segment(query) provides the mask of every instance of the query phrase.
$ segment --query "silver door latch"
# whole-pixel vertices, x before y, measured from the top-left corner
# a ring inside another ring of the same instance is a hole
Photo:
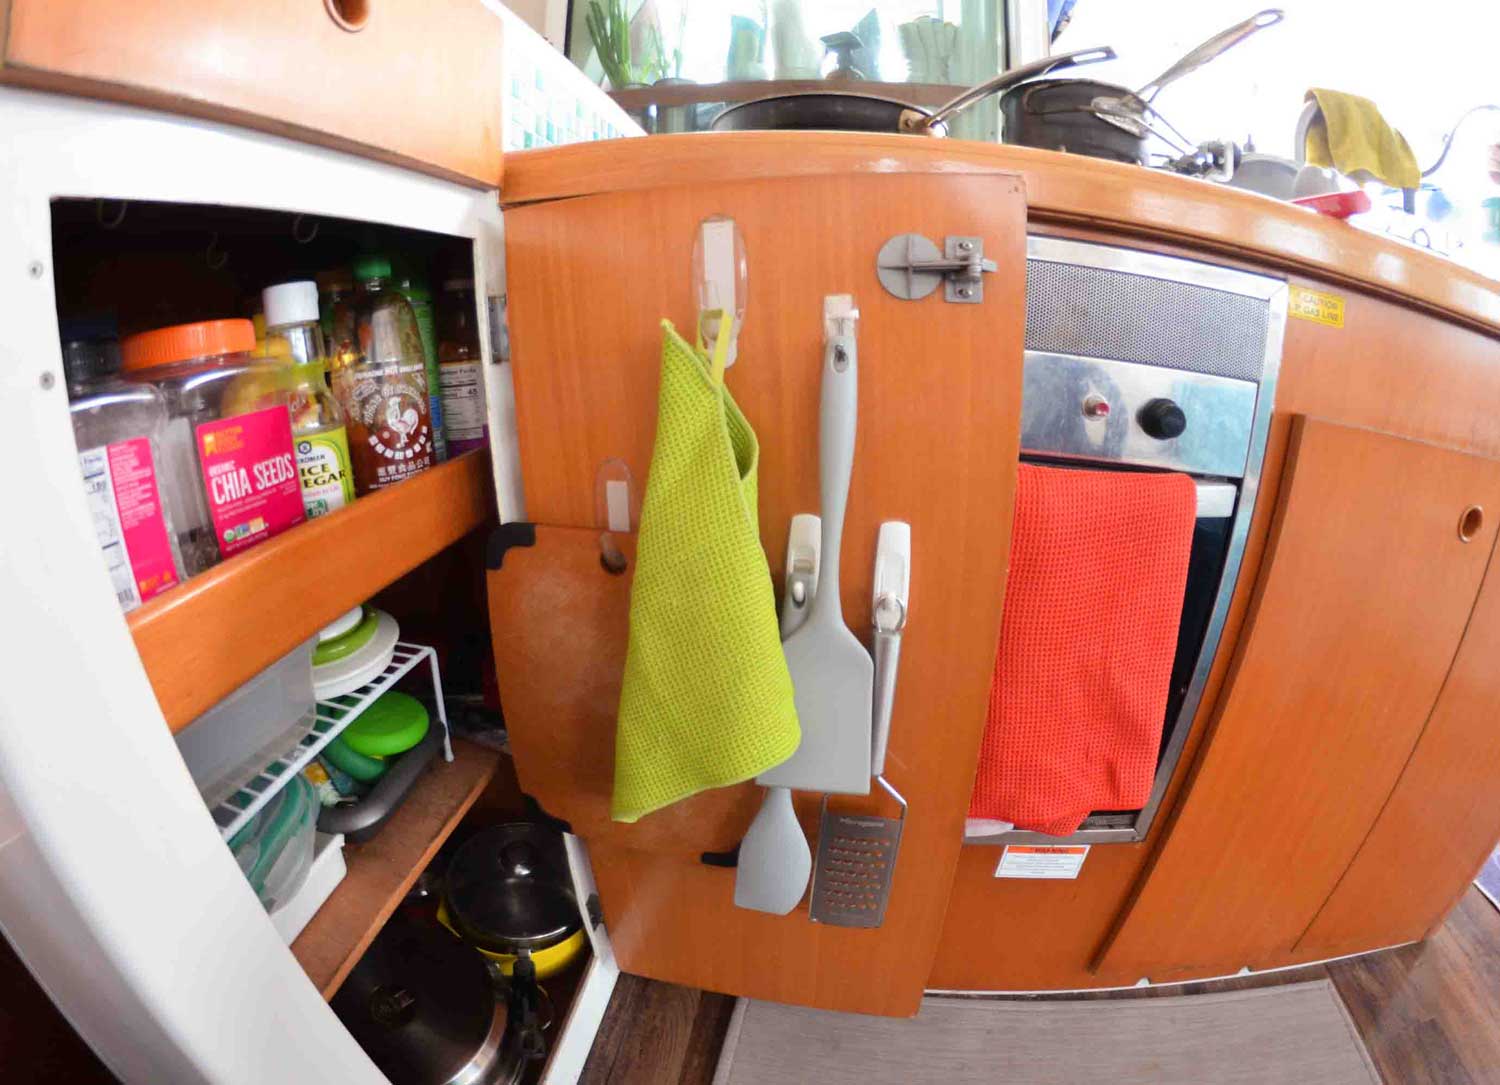
[[[976,304],[983,300],[983,273],[997,271],[997,262],[983,258],[983,238],[970,236],[950,236],[945,238],[942,252],[932,241],[919,234],[910,233],[893,237],[881,247],[877,257],[877,277],[889,293],[904,300],[917,300],[927,297],[942,283],[946,302]]]

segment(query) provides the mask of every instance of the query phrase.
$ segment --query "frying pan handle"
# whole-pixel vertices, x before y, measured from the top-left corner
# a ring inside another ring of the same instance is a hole
[[[1110,46],[1084,49],[1048,57],[1009,69],[986,82],[965,91],[926,116],[915,110],[910,110],[903,114],[901,122],[903,130],[918,133],[930,132],[973,103],[1031,78],[1061,69],[1114,59],[1117,54]]]
[[[1135,96],[1147,103],[1168,84],[1194,71],[1258,31],[1283,21],[1286,13],[1281,9],[1265,9],[1210,38],[1188,53],[1155,79],[1136,92]]]

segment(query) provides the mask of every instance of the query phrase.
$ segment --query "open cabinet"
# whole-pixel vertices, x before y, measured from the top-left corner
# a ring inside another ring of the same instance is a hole
[[[291,949],[281,940],[227,848],[172,739],[204,709],[335,617],[438,555],[479,569],[485,532],[499,516],[521,513],[510,428],[508,381],[479,320],[493,439],[488,452],[469,452],[328,517],[297,526],[122,615],[99,551],[81,483],[60,358],[58,298],[77,299],[90,283],[130,293],[139,311],[167,322],[216,315],[197,306],[240,272],[255,291],[274,265],[257,238],[294,250],[290,228],[331,259],[366,233],[472,275],[480,299],[503,295],[503,244],[497,194],[275,137],[133,109],[6,88],[0,98],[13,168],[4,172],[7,332],[0,344],[0,374],[10,415],[0,450],[18,468],[11,515],[0,518],[0,609],[13,666],[0,696],[0,927],[52,999],[116,1074],[127,1081],[322,1081],[333,1064],[342,1082],[385,1080],[324,1002],[402,896],[498,771],[499,754],[460,742],[455,761],[430,770],[384,833],[349,860],[349,876]],[[573,1011],[601,1013],[613,974],[605,946]],[[128,249],[157,261],[110,264]],[[216,276],[213,235],[230,277]],[[292,257],[281,270],[309,271]]]

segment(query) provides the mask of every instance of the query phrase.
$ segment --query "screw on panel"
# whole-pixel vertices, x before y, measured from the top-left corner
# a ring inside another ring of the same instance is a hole
[[[962,240],[957,243],[958,250],[962,252],[970,252],[973,248],[973,242],[966,240]]]
[[[966,298],[972,297],[974,293],[973,289],[967,286],[958,288],[957,292],[959,296]]]
[[[44,268],[42,262],[33,260],[28,267],[28,274],[34,279],[39,279],[43,276]]]
[[[53,388],[56,382],[55,375],[50,371],[43,371],[40,377],[40,385],[43,390],[49,390]]]

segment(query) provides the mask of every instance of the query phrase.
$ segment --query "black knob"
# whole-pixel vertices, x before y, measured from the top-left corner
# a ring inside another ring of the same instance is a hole
[[[1168,440],[1180,436],[1187,428],[1187,418],[1184,412],[1176,402],[1167,398],[1153,398],[1141,407],[1137,414],[1137,420],[1141,427],[1149,436],[1161,440]]]

